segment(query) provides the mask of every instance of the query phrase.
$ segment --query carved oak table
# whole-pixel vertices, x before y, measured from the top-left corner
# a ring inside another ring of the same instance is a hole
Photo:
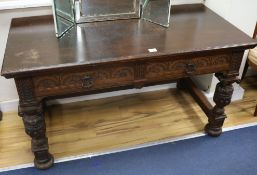
[[[52,16],[32,17],[12,20],[2,71],[2,75],[8,78],[14,78],[19,96],[19,114],[23,120],[26,132],[32,139],[32,150],[35,156],[34,164],[37,168],[46,169],[53,165],[53,157],[48,150],[48,140],[46,134],[46,129],[43,106],[44,101],[48,99],[68,97],[85,94],[90,94],[144,86],[169,82],[177,80],[179,88],[187,88],[205,112],[209,121],[205,128],[206,132],[212,136],[219,136],[222,132],[223,123],[226,117],[224,113],[224,107],[230,103],[233,90],[232,83],[236,82],[244,51],[257,45],[255,41],[207,8],[202,5],[191,5],[174,6],[172,9],[171,26],[166,28],[139,19],[110,21],[82,24],[73,28],[59,40],[55,38],[54,26]],[[214,97],[215,107],[211,105],[191,81],[189,77],[213,72],[220,81],[217,86]],[[148,49],[156,48],[157,52],[151,53]]]

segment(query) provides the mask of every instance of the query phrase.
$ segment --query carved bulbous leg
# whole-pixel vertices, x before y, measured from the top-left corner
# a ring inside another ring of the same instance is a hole
[[[24,107],[20,106],[19,110],[19,115],[22,117],[25,128],[26,133],[32,138],[31,145],[32,152],[34,153],[35,157],[34,162],[35,166],[39,169],[46,169],[52,166],[54,162],[53,156],[49,153],[48,149],[48,140],[46,136],[46,128],[44,116],[43,112],[42,107],[41,105],[37,106],[28,106]]]
[[[214,96],[214,101],[216,104],[212,111],[211,115],[209,116],[208,121],[209,123],[206,125],[205,130],[210,136],[214,136],[216,137],[222,134],[222,127],[226,117],[224,108],[225,106],[230,104],[233,92],[233,88],[232,84],[237,81],[236,76],[231,76],[220,74],[216,74],[217,78],[221,81],[217,84]]]

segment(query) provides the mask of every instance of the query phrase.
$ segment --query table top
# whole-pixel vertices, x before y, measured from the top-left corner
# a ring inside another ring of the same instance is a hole
[[[172,7],[171,22],[170,27],[166,28],[146,21],[141,19],[121,20],[90,23],[80,24],[72,29],[60,39],[55,38],[54,24],[52,16],[31,17],[25,18],[13,19],[12,22],[7,44],[2,70],[2,75],[8,78],[49,70],[54,71],[62,68],[90,65],[97,65],[97,64],[128,61],[138,59],[157,59],[163,56],[170,56],[171,60],[173,55],[196,53],[207,53],[230,49],[231,51],[240,49],[242,50],[252,48],[257,45],[257,41],[252,39],[241,31],[200,3],[195,5],[181,5]],[[150,53],[148,49],[156,48],[158,52]]]

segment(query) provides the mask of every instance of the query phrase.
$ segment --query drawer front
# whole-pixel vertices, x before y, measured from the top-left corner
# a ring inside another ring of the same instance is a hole
[[[101,89],[107,88],[116,87],[132,84],[134,77],[134,71],[133,66],[117,66],[119,67],[93,69],[85,71],[81,71],[69,73],[61,73],[56,75],[42,76],[33,78],[35,90],[37,96],[52,95],[60,95],[65,93],[82,92]]]
[[[229,55],[216,55],[218,56],[203,57],[189,58],[175,59],[166,61],[158,62],[153,62],[147,63],[146,68],[146,77],[148,81],[159,80],[163,80],[175,78],[176,79],[184,77],[196,75],[209,73],[227,70],[230,68],[230,64],[231,56]]]
[[[81,92],[86,92],[96,90],[101,90],[114,87],[119,87],[129,85],[133,85],[138,88],[140,88],[149,83],[157,83],[161,81],[172,80],[190,76],[231,70],[238,72],[239,67],[242,59],[242,53],[238,53],[236,54],[218,55],[202,57],[193,57],[185,58],[187,57],[167,58],[157,59],[153,60],[119,64],[110,66],[97,66],[86,69],[67,71],[64,73],[60,73],[44,76],[37,76],[33,78],[33,82],[36,96],[41,97],[60,95]]]

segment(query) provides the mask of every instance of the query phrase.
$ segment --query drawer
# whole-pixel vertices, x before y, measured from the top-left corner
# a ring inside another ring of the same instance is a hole
[[[163,61],[147,63],[146,68],[146,77],[148,81],[172,79],[172,78],[176,79],[195,75],[211,73],[220,71],[229,70],[230,66],[230,62],[231,58],[230,55],[218,55],[214,56],[206,57],[184,58],[172,59]]]
[[[36,94],[36,96],[53,95],[60,95],[66,93],[82,92],[101,89],[107,88],[116,87],[132,84],[134,77],[134,71],[133,66],[119,66],[117,67],[105,68],[101,67],[93,69],[83,71],[60,73],[56,75],[42,76],[33,78],[34,85]]]

